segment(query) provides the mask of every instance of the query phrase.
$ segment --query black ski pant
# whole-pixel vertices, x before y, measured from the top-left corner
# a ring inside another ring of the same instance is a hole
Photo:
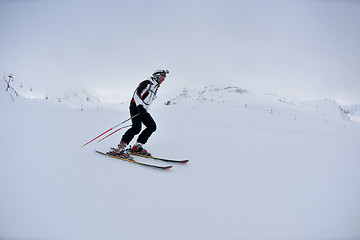
[[[145,144],[148,140],[152,133],[156,131],[156,124],[155,122],[149,113],[145,113],[147,114],[140,115],[133,118],[132,119],[132,127],[126,131],[121,140],[122,141],[128,144],[132,141],[135,136],[141,132],[138,138],[137,141],[138,142],[142,144]],[[130,114],[132,117],[139,113],[139,111],[135,103],[131,102],[130,107]],[[146,127],[141,133],[142,125],[143,123]]]

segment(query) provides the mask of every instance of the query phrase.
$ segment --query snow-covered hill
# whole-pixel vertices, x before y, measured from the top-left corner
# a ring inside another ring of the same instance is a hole
[[[31,84],[21,80],[17,78],[10,78],[4,76],[1,82],[10,81],[10,85],[9,94],[12,98],[17,95],[32,101],[43,102],[47,102],[60,103],[60,105],[67,105],[67,106],[80,111],[88,110],[97,108],[98,109],[113,109],[122,107],[124,103],[112,104],[108,104],[103,102],[97,97],[95,95],[84,89],[74,89],[70,91],[63,93],[41,86]]]
[[[118,105],[114,111],[102,107],[76,111],[67,105],[49,101],[33,101],[13,96],[13,101],[2,82],[0,87],[0,104],[2,131],[0,138],[1,153],[0,164],[0,240],[27,239],[158,239],[207,239],[302,240],[335,239],[352,240],[360,238],[360,174],[360,124],[350,120],[339,105],[330,100],[300,102],[283,98],[273,94],[259,95],[237,87],[208,87],[201,89],[185,89],[170,95],[160,95],[150,110],[159,127],[146,146],[155,156],[191,159],[188,165],[176,165],[169,171],[160,171],[105,157],[94,153],[94,149],[107,150],[109,146],[117,146],[123,130],[100,143],[92,143],[82,149],[84,143],[104,131],[129,117],[127,105]]]
[[[170,106],[172,105],[183,104],[194,106],[201,106],[208,103],[219,106],[219,109],[238,108],[244,108],[251,110],[261,111],[277,115],[287,115],[290,119],[305,118],[310,118],[333,122],[341,122],[344,120],[345,123],[350,120],[349,114],[350,116],[353,112],[346,111],[339,104],[332,100],[328,99],[313,101],[297,101],[281,97],[275,94],[265,94],[259,95],[249,92],[248,90],[237,87],[225,87],[223,88],[211,86],[207,86],[202,89],[183,89],[180,94],[173,93],[174,97],[167,96],[169,100],[165,101],[165,105]]]
[[[351,119],[352,120],[357,122],[360,123],[360,105],[354,105],[352,106],[348,106],[344,108],[346,112],[347,112]]]

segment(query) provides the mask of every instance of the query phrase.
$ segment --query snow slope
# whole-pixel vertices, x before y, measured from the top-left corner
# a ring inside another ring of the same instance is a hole
[[[346,116],[336,103],[330,100],[322,100],[314,102],[298,102],[282,98],[273,94],[257,95],[236,87],[207,87],[203,89],[185,89],[169,96],[160,95],[150,112],[157,121],[158,129],[146,146],[154,155],[177,158],[190,158],[190,163],[186,165],[174,165],[173,169],[166,171],[156,170],[109,158],[94,153],[94,149],[106,150],[110,146],[116,146],[123,131],[100,143],[93,143],[81,149],[82,144],[128,117],[127,106],[117,107],[112,110],[98,109],[79,111],[55,102],[31,101],[15,96],[14,102],[1,84],[0,101],[2,133],[0,137],[1,154],[0,167],[0,240],[35,239],[189,239],[320,240],[351,240],[360,239],[360,146],[360,126]]]
[[[345,111],[349,113],[351,120],[355,121],[359,123],[360,123],[360,105],[356,105],[352,106],[347,106],[345,109]]]

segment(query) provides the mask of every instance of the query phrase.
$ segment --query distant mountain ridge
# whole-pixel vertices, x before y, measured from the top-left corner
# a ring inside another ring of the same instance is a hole
[[[207,103],[229,104],[233,106],[243,107],[256,109],[266,111],[273,113],[287,113],[285,114],[293,113],[295,114],[300,111],[310,111],[322,117],[335,118],[350,120],[351,116],[359,114],[359,108],[348,109],[343,107],[335,101],[330,99],[326,99],[311,101],[297,101],[279,96],[276,94],[255,94],[245,89],[234,86],[224,87],[206,86],[199,89],[190,89],[186,88],[182,89],[180,93],[166,101],[164,104],[168,106],[186,104],[193,102],[198,104]]]
[[[218,86],[209,85],[201,88],[192,89],[188,88],[184,88],[172,94],[173,97],[167,97],[164,103],[167,106],[186,104],[218,103],[219,104],[229,104],[233,106],[239,106],[257,109],[274,113],[279,112],[292,113],[296,114],[299,109],[307,109],[316,113],[322,116],[329,115],[328,117],[341,118],[347,120],[359,121],[360,117],[360,105],[348,107],[344,107],[333,100],[329,99],[325,99],[313,101],[295,101],[291,99],[285,98],[273,93],[261,94],[256,94],[242,88],[235,86],[218,87]],[[25,98],[31,99],[65,103],[75,108],[82,110],[86,109],[105,108],[116,108],[125,103],[113,104],[108,104],[102,103],[100,99],[87,91],[83,89],[73,90],[59,96],[49,95],[44,91],[40,89],[28,89],[12,83],[13,88],[17,93]],[[16,98],[15,92],[10,97]],[[4,87],[6,87],[6,83],[3,80]]]

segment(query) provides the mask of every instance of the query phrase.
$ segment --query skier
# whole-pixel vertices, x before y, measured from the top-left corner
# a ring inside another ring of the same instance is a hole
[[[164,81],[166,76],[170,72],[167,70],[156,70],[149,78],[141,82],[135,91],[131,100],[129,110],[130,108],[130,114],[132,118],[132,127],[126,131],[122,137],[120,142],[114,152],[118,156],[129,159],[131,159],[130,155],[126,147],[137,134],[142,133],[138,136],[136,144],[130,149],[131,152],[138,153],[144,155],[151,155],[143,146],[148,140],[152,133],[156,131],[156,124],[149,112],[149,108],[151,104],[156,97],[157,91],[160,86],[160,84]],[[141,133],[142,122],[146,127]],[[139,116],[133,117],[138,114]]]

